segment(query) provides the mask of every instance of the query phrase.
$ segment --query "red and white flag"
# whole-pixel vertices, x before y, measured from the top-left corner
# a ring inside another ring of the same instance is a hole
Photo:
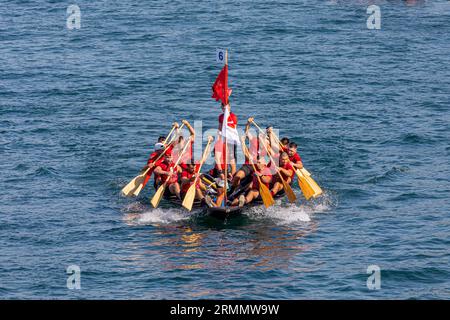
[[[228,122],[229,115],[230,115],[229,107],[228,105],[225,109],[224,116],[222,124],[222,126],[220,134],[227,139],[227,143],[233,143],[237,145],[240,145],[239,135],[237,131],[236,127],[231,127],[229,123]]]

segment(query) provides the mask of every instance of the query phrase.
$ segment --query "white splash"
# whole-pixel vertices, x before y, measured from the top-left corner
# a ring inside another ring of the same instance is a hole
[[[170,208],[162,209],[158,208],[143,213],[138,220],[138,224],[168,224],[184,220],[188,220],[191,216],[189,213],[181,209]]]
[[[123,211],[127,213],[124,216],[125,222],[131,225],[165,225],[184,220],[188,220],[192,215],[188,212],[180,208],[164,208],[150,209],[146,206],[140,203],[136,202],[129,205],[125,207]]]
[[[310,222],[314,214],[326,212],[331,208],[333,200],[326,194],[323,194],[320,198],[308,201],[304,200],[291,204],[287,203],[285,199],[281,200],[277,200],[275,205],[267,209],[262,206],[253,207],[248,210],[246,214],[253,218],[259,219],[268,218],[273,219],[278,224],[292,224],[300,222]],[[303,198],[299,195],[297,195],[299,199]]]

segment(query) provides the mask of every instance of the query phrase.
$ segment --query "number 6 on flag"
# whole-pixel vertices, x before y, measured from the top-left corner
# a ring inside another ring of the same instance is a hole
[[[223,63],[225,62],[225,50],[223,49],[216,49],[216,62]]]

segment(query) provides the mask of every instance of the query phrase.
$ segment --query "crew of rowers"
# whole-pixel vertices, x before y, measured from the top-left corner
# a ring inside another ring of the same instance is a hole
[[[196,192],[196,198],[210,206],[221,206],[225,198],[225,171],[227,175],[227,182],[230,187],[228,194],[240,193],[239,197],[231,197],[226,204],[230,206],[243,206],[250,203],[259,197],[259,181],[266,185],[273,196],[283,191],[283,184],[280,177],[277,173],[279,171],[285,182],[292,185],[295,175],[294,170],[303,168],[302,161],[297,152],[297,144],[284,137],[277,143],[272,142],[276,139],[271,127],[266,128],[266,132],[258,135],[252,135],[249,129],[254,119],[249,117],[245,130],[245,137],[241,137],[241,143],[246,145],[247,139],[249,146],[244,148],[245,162],[238,170],[236,166],[236,143],[227,143],[227,152],[225,153],[223,140],[219,134],[214,146],[215,167],[208,172],[214,179],[213,181],[197,179]],[[155,190],[168,179],[166,191],[182,200],[184,195],[200,173],[197,173],[199,164],[195,164],[192,157],[195,132],[187,120],[182,121],[190,133],[190,139],[185,139],[181,134],[166,147],[165,137],[160,137],[155,145],[155,150],[150,156],[144,170],[150,167],[154,175],[154,184]],[[237,116],[231,112],[227,122],[230,127],[237,127]],[[206,192],[209,187],[213,187],[217,192],[217,197],[213,200]],[[246,190],[240,190],[242,181],[252,181],[245,186]],[[222,127],[223,114],[219,118],[219,131]],[[175,128],[179,128],[178,124],[174,123]],[[148,174],[145,184],[150,177]],[[164,155],[160,157],[163,151]]]

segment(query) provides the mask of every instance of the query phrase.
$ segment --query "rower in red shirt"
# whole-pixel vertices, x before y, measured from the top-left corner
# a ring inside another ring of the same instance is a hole
[[[230,110],[230,111],[227,124],[228,124],[228,126],[232,128],[236,128],[238,123],[238,120],[236,115]],[[219,115],[219,125],[218,130],[221,131],[222,129],[224,115],[225,109],[226,107],[230,108],[230,105],[228,104],[225,106],[222,102],[222,111],[223,113]]]
[[[261,180],[261,182],[269,188],[270,184],[272,181],[273,173],[267,165],[263,157],[257,160],[256,168],[256,172],[253,173],[253,180],[250,186],[250,190],[248,191],[246,196],[242,195],[238,199],[234,199],[232,203],[232,207],[233,206],[239,205],[240,207],[253,201],[260,195],[259,190],[259,181],[257,177],[258,175]]]
[[[183,149],[185,145],[185,143],[190,143],[190,147],[189,145],[186,150],[183,154],[181,159],[179,163],[183,170],[187,170],[187,164],[192,162],[193,150],[193,146],[195,138],[195,132],[193,128],[187,120],[182,120],[182,122],[188,129],[190,133],[190,142],[185,142],[187,141],[181,134],[176,141],[176,146],[173,147],[173,157],[176,161],[177,160],[179,155]]]
[[[159,164],[154,170],[155,178],[155,190],[161,185],[168,179],[167,186],[170,193],[175,195],[181,200],[180,190],[180,186],[178,182],[178,175],[182,170],[180,166],[175,164],[172,158],[172,154],[166,151],[164,157],[164,161]]]
[[[219,125],[218,130],[222,132],[222,128],[224,119],[224,114],[227,107],[229,111],[229,118],[228,116],[227,126],[236,130],[238,122],[237,116],[231,111],[231,108],[229,104],[225,105],[223,102],[221,106],[223,114],[219,115],[218,121],[219,119]],[[231,173],[233,176],[236,172],[236,144],[232,143],[231,144],[228,140],[227,145],[228,161],[231,167]]]
[[[166,147],[166,140],[165,142],[166,137],[162,136],[160,136],[157,143],[155,144],[154,148],[154,152],[151,153],[147,161],[147,165],[142,168],[141,173],[145,172],[149,167],[150,169],[147,173],[143,183],[143,188],[148,183],[149,179],[150,179],[155,167],[162,163],[164,159],[161,155],[164,151]],[[167,152],[171,153],[174,146],[174,142],[172,142],[168,147],[166,151]],[[177,122],[174,122],[172,125],[173,127],[178,128],[179,126]]]
[[[279,165],[278,169],[281,175],[286,182],[286,183],[291,184],[293,179],[294,173],[294,169],[291,162],[289,161],[289,157],[287,153],[286,152],[282,152],[280,156]],[[279,175],[277,174],[278,175],[274,175],[273,184],[271,191],[272,196],[276,195],[279,192],[283,189],[283,184]]]
[[[141,171],[141,172],[145,172],[149,167],[150,169],[147,173],[145,179],[143,183],[143,187],[146,187],[145,186],[149,180],[150,179],[155,167],[162,163],[165,157],[160,155],[164,152],[165,147],[163,143],[159,142],[157,143],[156,143],[154,148],[154,152],[150,155],[146,165]],[[166,152],[170,152],[172,145],[171,145]]]
[[[283,152],[288,152],[289,148],[289,145],[290,141],[287,137],[283,137],[280,141],[281,144],[280,149],[280,153]]]
[[[299,169],[303,168],[302,160],[298,153],[297,152],[297,144],[294,142],[290,142],[289,145],[288,153],[290,162],[292,162],[294,169]]]
[[[250,161],[249,157],[245,154],[245,162],[235,174],[233,177],[232,186],[231,192],[233,192],[240,184],[242,180],[248,176],[253,173],[253,168]],[[249,152],[252,159],[257,159],[258,153],[258,148],[259,144],[258,141],[258,137],[253,136],[249,131],[250,125],[253,121],[253,117],[249,117],[247,122],[245,130],[245,135],[249,140]],[[245,137],[241,137],[241,143],[245,145]]]
[[[183,198],[191,186],[195,179],[200,173],[196,173],[199,167],[199,164],[195,165],[191,163],[186,165],[186,170],[183,170],[181,174],[181,191]],[[199,178],[196,184],[196,193],[195,198],[201,200],[205,199],[204,198],[204,191],[206,191],[206,188]]]

